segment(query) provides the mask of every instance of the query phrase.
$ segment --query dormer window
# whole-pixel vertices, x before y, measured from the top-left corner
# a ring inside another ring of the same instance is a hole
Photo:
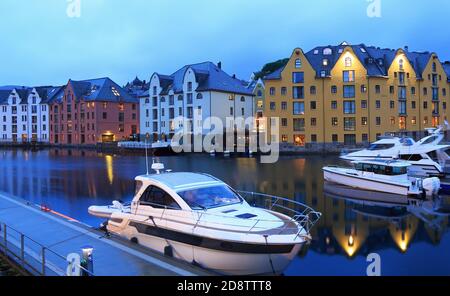
[[[314,55],[318,55],[319,54],[319,50],[317,49],[314,50]]]
[[[323,66],[328,66],[328,62],[329,64],[328,60],[329,59],[323,59]]]
[[[114,86],[112,86],[111,89],[112,93],[117,97],[120,97],[120,94]]]
[[[296,59],[295,64],[295,68],[301,68],[302,66],[301,59]]]
[[[321,77],[326,77],[326,71],[321,71],[320,74]]]
[[[190,92],[192,91],[192,82],[188,82],[187,87],[187,91]]]
[[[362,53],[366,53],[367,51],[364,49],[366,48],[360,47],[360,49]]]
[[[339,54],[343,53],[343,49],[341,47],[338,51]]]
[[[378,62],[379,66],[383,66],[384,63],[382,59],[379,59]]]
[[[350,57],[346,57],[345,60],[345,67],[352,67],[352,58]]]
[[[325,48],[323,51],[323,55],[332,55],[332,49],[330,48]]]

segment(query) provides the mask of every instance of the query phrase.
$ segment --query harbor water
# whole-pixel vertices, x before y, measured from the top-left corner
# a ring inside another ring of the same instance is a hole
[[[305,203],[324,214],[312,231],[313,243],[301,252],[286,271],[285,275],[365,275],[368,265],[367,256],[373,252],[381,256],[381,270],[383,275],[450,275],[450,219],[445,208],[435,213],[433,205],[424,210],[421,206],[363,203],[355,199],[354,194],[348,195],[324,185],[321,168],[326,165],[343,165],[337,156],[283,156],[276,164],[261,164],[257,158],[216,156],[188,154],[158,158],[167,168],[176,171],[203,172],[216,176],[238,190],[260,192],[289,198]],[[144,156],[103,154],[87,150],[54,149],[33,151],[19,150],[0,150],[0,190],[39,205],[45,205],[51,209],[95,227],[105,221],[89,216],[87,210],[90,205],[106,205],[115,200],[130,201],[134,191],[134,177],[146,171]]]

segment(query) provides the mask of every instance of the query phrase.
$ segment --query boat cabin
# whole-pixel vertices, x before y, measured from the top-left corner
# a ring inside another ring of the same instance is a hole
[[[368,161],[366,162],[354,162],[356,170],[363,172],[368,172],[380,175],[394,176],[405,175],[408,173],[408,169],[411,165],[405,162],[393,161]]]

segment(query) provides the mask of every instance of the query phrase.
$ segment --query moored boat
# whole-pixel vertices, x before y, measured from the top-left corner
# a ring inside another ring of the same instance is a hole
[[[254,193],[236,191],[223,182],[212,176],[204,174],[163,172],[162,165],[156,164],[152,167],[157,170],[156,174],[136,177],[136,193],[130,205],[126,206],[116,202],[113,206],[93,206],[89,208],[89,213],[95,216],[109,218],[106,228],[110,232],[157,251],[226,275],[281,274],[303,246],[311,241],[310,229],[322,215],[303,204],[287,199]],[[263,205],[268,208],[251,206],[249,202],[255,205]]]
[[[323,168],[325,180],[331,182],[356,188],[373,191],[390,193],[392,194],[408,196],[415,196],[419,197],[424,195],[431,196],[437,194],[440,188],[440,181],[437,177],[423,179],[415,178],[408,176],[408,168],[412,165],[404,161],[384,160],[369,160],[365,161],[354,161],[355,168],[346,168],[330,166]]]

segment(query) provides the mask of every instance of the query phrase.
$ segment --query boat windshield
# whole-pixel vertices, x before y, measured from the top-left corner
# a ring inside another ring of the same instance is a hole
[[[413,146],[414,144],[414,140],[410,138],[405,138],[401,139],[401,142],[403,146]]]
[[[369,172],[374,173],[380,175],[385,175],[392,176],[403,175],[407,174],[407,167],[392,166],[386,165],[369,164],[363,163],[359,163],[355,166],[357,171]]]
[[[368,150],[373,151],[389,149],[394,147],[396,145],[394,144],[372,144],[368,149]]]
[[[242,202],[242,200],[237,193],[236,193],[227,186],[216,186],[196,189],[178,192],[178,193],[189,206],[194,210],[215,208],[240,203]]]

